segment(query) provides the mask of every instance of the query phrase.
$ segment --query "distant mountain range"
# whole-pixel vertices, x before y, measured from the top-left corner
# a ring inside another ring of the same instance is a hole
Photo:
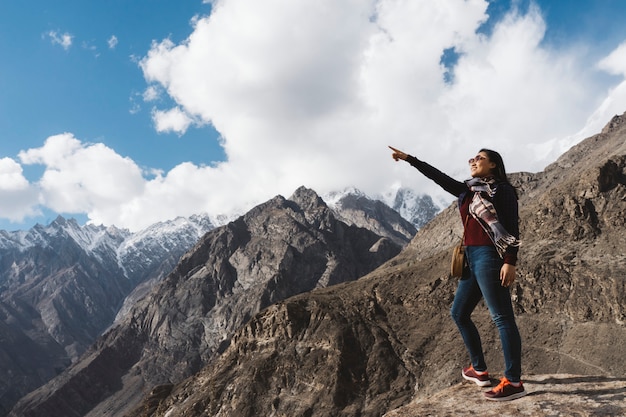
[[[27,392],[46,382],[74,362],[113,321],[126,297],[142,283],[160,280],[174,268],[182,255],[197,242],[200,237],[214,227],[206,216],[192,216],[154,225],[135,235],[119,228],[88,225],[79,226],[75,220],[59,217],[47,226],[38,225],[27,231],[8,232],[0,231],[0,387],[0,415],[6,414],[14,402]]]
[[[14,402],[28,392],[54,377],[77,359],[115,319],[119,320],[160,281],[173,270],[183,254],[194,246],[218,222],[205,215],[197,215],[155,224],[137,233],[112,227],[88,225],[80,226],[75,220],[59,217],[47,226],[37,225],[28,231],[0,232],[0,320],[0,415],[6,414]],[[383,203],[369,199],[357,190],[348,190],[336,194],[333,212],[349,224],[367,227],[390,239],[400,246],[406,245],[417,231],[413,225]]]
[[[401,218],[409,222],[418,230],[435,217],[444,207],[440,207],[435,204],[431,197],[425,194],[419,194],[408,188],[401,188],[385,196],[368,196],[355,188],[350,188],[324,195],[323,199],[339,218],[343,218],[349,222],[358,222],[357,218],[361,218],[359,225],[367,228],[371,223],[366,219],[377,219],[384,221],[391,221],[399,214]],[[390,214],[389,207],[397,214]],[[384,233],[385,227],[378,229]]]

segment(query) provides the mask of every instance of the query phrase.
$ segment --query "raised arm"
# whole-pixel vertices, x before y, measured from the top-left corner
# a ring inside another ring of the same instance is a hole
[[[417,158],[390,146],[388,147],[393,151],[392,158],[396,161],[403,160],[409,163],[427,177],[432,180],[444,189],[444,190],[457,197],[467,190],[467,186],[464,182],[458,181],[425,162],[418,159]]]

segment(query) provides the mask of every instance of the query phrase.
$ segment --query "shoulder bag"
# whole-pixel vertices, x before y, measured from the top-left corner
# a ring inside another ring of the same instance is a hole
[[[463,235],[461,239],[460,243],[453,248],[451,264],[451,276],[458,278],[462,277],[464,267],[466,262],[465,259],[465,250],[464,241],[465,231],[468,219],[471,214],[468,213],[464,223],[463,230]]]

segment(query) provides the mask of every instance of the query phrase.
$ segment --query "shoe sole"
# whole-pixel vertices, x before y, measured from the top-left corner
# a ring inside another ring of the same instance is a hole
[[[467,380],[472,382],[479,386],[484,387],[491,386],[491,382],[490,380],[484,381],[482,381],[476,378],[466,376],[462,371],[462,377]]]
[[[507,397],[489,397],[485,395],[485,399],[492,401],[509,401],[517,399],[523,397],[528,394],[527,393],[524,389],[524,391],[506,396]]]

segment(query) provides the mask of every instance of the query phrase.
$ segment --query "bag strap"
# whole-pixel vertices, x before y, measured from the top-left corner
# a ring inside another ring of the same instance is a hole
[[[466,215],[465,221],[463,227],[463,234],[461,238],[461,245],[464,245],[464,240],[466,228],[469,218],[471,215],[468,211],[467,217]]]

